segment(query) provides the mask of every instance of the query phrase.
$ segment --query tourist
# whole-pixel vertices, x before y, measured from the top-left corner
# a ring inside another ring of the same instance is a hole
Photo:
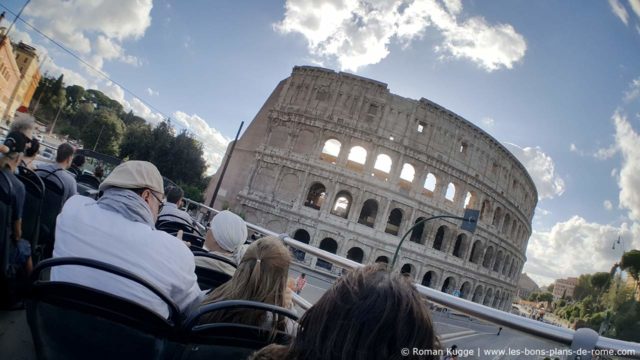
[[[31,246],[29,242],[22,238],[22,218],[26,193],[24,185],[15,175],[19,163],[28,140],[26,136],[21,132],[17,131],[12,131],[7,136],[4,142],[4,149],[6,153],[2,154],[0,158],[0,169],[7,177],[11,184],[12,190],[10,194],[11,198],[11,221],[9,231],[9,237],[11,241],[8,259],[9,263],[8,275],[12,278],[23,276],[25,278],[29,275],[33,268],[31,256]]]
[[[170,186],[165,189],[166,200],[159,215],[159,219],[165,221],[176,222],[190,226],[194,226],[193,220],[188,213],[180,209],[183,200],[184,192],[179,186]]]
[[[228,258],[237,264],[242,258],[244,251],[243,245],[247,239],[248,232],[246,224],[242,218],[231,212],[226,210],[219,213],[213,218],[207,231],[204,246],[206,250],[211,252]],[[236,271],[234,267],[221,261],[209,258],[198,256],[196,259],[196,265],[204,267],[231,275]]]
[[[426,303],[411,282],[409,278],[388,272],[385,264],[374,264],[350,271],[337,281],[301,318],[297,335],[289,345],[271,344],[256,353],[250,358],[256,360],[330,360],[334,359],[365,360],[438,359],[437,351],[440,349]],[[403,353],[403,349],[433,350],[431,355],[416,355]]]
[[[68,170],[70,172],[77,178],[78,176],[82,174],[82,166],[84,165],[85,161],[86,160],[84,155],[78,154],[73,157],[73,159],[71,165]]]
[[[104,170],[99,164],[94,170],[94,177],[95,177],[100,181],[102,181],[102,179],[104,176]]]
[[[296,289],[295,293],[299,295],[303,289],[306,285],[306,275],[305,273],[301,273],[298,277],[296,281]]]
[[[284,307],[292,308],[292,292],[287,287],[290,256],[282,241],[275,237],[264,237],[249,245],[231,280],[219,286],[208,295],[202,305],[225,300],[249,300]],[[272,313],[240,308],[207,313],[200,319],[200,323],[235,323],[263,327],[274,331],[286,331],[291,334],[295,334],[295,323],[277,314],[274,322]]]
[[[20,165],[31,170],[35,169],[34,159],[35,160],[39,152],[40,144],[38,138],[33,138],[31,141],[31,146],[25,149]]]
[[[117,266],[138,275],[158,288],[176,303],[182,312],[187,313],[201,302],[205,294],[198,288],[193,253],[173,236],[155,229],[155,223],[164,193],[162,176],[154,165],[144,161],[127,161],[117,166],[101,184],[99,190],[104,192],[102,197],[97,201],[85,196],[73,196],[65,205],[57,220],[53,257],[79,257],[97,260]],[[162,316],[168,316],[167,306],[157,296],[126,279],[113,276],[104,272],[78,267],[58,267],[52,269],[52,280],[76,283],[103,291],[131,300],[149,308]]]
[[[64,170],[70,168],[75,149],[69,143],[63,143],[58,146],[56,157],[56,163],[50,164],[41,164],[36,170],[39,176],[50,179],[60,179],[58,180],[54,180],[63,190],[63,201],[67,201],[73,195],[77,194],[77,184],[74,176],[69,172]],[[39,170],[45,170],[43,171],[37,171]]]

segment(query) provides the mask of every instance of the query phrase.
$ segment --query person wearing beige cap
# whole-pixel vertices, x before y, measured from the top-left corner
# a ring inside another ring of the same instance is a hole
[[[176,303],[182,312],[186,313],[199,304],[204,296],[197,283],[193,254],[182,242],[167,233],[156,230],[154,226],[164,195],[162,175],[153,164],[143,161],[128,161],[116,167],[100,186],[103,195],[98,201],[82,196],[75,196],[68,200],[57,220],[53,257],[80,257],[98,260],[127,270],[145,279],[161,290]],[[147,290],[127,280],[96,270],[68,266],[52,268],[51,280],[72,282],[114,294],[144,305],[162,316],[168,316],[168,309],[164,302]]]
[[[248,232],[246,224],[242,218],[228,210],[225,210],[215,215],[206,234],[205,249],[213,253],[227,257],[237,264],[240,263],[246,247],[243,245],[247,239]],[[204,257],[196,257],[196,265],[209,268],[233,276],[235,269],[234,267],[221,261]]]

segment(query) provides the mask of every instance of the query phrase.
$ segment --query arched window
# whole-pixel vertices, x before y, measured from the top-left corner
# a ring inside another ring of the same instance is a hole
[[[482,244],[480,240],[476,240],[473,245],[472,248],[470,256],[469,261],[473,263],[479,263],[482,252]]]
[[[404,180],[410,183],[412,183],[414,179],[415,174],[415,170],[413,166],[411,164],[405,163],[403,166],[400,177],[400,179]]]
[[[511,225],[511,220],[510,215],[508,212],[505,216],[502,228],[502,232],[505,234],[508,234],[510,225]]]
[[[410,264],[409,265],[408,263],[403,265],[400,272],[403,274],[412,275],[414,267]]]
[[[325,161],[335,164],[341,148],[341,142],[335,139],[330,139],[325,142],[320,158]]]
[[[347,253],[347,259],[360,263],[363,263],[364,253],[362,249],[358,247],[354,247],[350,249],[349,249]]]
[[[447,188],[447,192],[446,193],[445,198],[450,201],[454,201],[455,196],[456,192],[456,188],[454,184],[453,183],[449,183]]]
[[[488,268],[489,268],[490,265],[493,258],[493,256],[494,250],[492,246],[489,246],[486,251],[482,265],[483,267]]]
[[[424,185],[424,189],[430,192],[432,192],[435,190],[437,182],[437,180],[434,174],[430,173],[429,173],[426,178]]]
[[[480,303],[481,300],[482,302],[483,291],[483,289],[482,285],[478,285],[475,290],[474,293],[472,300],[473,302]]]
[[[469,281],[465,281],[467,282],[464,282],[460,289],[460,298],[466,299],[467,298],[471,295],[471,284]]]
[[[302,229],[298,229],[294,234],[293,238],[303,243],[308,244],[309,244],[310,240],[310,236],[308,232],[306,230]],[[304,261],[306,253],[300,250],[293,248],[292,249],[292,253],[295,259],[299,261]]]
[[[443,251],[444,239],[448,229],[447,227],[443,225],[438,228],[434,241],[433,246],[434,249]]]
[[[424,230],[424,223],[422,223],[413,229],[409,240],[412,242],[418,243],[422,244],[422,238]],[[414,225],[426,219],[424,217],[420,217],[418,218],[417,218],[414,224]]]
[[[352,200],[350,193],[346,191],[342,191],[337,194],[333,205],[331,210],[331,214],[347,219]]]
[[[464,234],[459,234],[456,239],[456,240],[452,254],[458,258],[462,258],[466,249],[466,235]]]
[[[510,255],[506,255],[506,259],[504,263],[504,265],[502,271],[502,275],[506,275],[509,268],[510,267],[513,260]]]
[[[512,222],[510,238],[512,239],[509,239],[515,243],[517,241],[516,237],[517,227],[517,220],[514,218]]]
[[[497,289],[494,297],[493,302],[491,306],[495,308],[497,306],[498,306],[500,299],[500,291],[498,290]]]
[[[487,214],[491,211],[490,204],[489,200],[484,200],[481,207],[480,214],[480,219],[482,220],[486,220],[486,218]]]
[[[491,288],[489,288],[486,293],[484,298],[483,305],[484,305],[488,306],[490,303],[492,299],[493,291]]]
[[[453,277],[450,277],[446,278],[441,289],[442,292],[449,293],[453,293],[453,292],[456,287],[455,279]]]
[[[431,285],[436,283],[436,277],[435,272],[431,271],[428,271],[423,277],[421,284],[424,286],[428,287],[432,287],[433,286]]]
[[[378,209],[378,205],[377,201],[372,199],[368,199],[363,205],[359,216],[358,223],[373,228],[377,214]]]
[[[385,232],[394,235],[398,235],[399,230],[403,215],[402,216],[402,211],[400,209],[396,208],[391,211],[389,216],[385,230]]]
[[[306,199],[304,205],[316,209],[320,209],[320,208],[326,197],[326,189],[324,185],[320,183],[314,183],[310,188]]]
[[[503,253],[502,250],[499,250],[496,257],[496,260],[493,267],[493,271],[499,272],[500,271],[500,267],[502,264],[503,257]]]
[[[364,165],[366,161],[367,155],[367,151],[363,147],[359,146],[355,146],[351,148],[351,149],[348,155],[347,162],[347,167],[355,171],[361,171],[364,169]]]
[[[466,209],[474,209],[476,206],[477,198],[474,192],[467,191],[465,198],[464,207]]]
[[[389,262],[389,258],[386,256],[380,256],[374,261],[377,263],[383,263],[388,264]]]
[[[384,154],[379,154],[376,159],[374,166],[374,171],[373,175],[381,179],[381,180],[388,181],[388,176],[391,170],[392,164],[392,160],[388,155]]]
[[[492,223],[492,225],[498,227],[500,223],[501,219],[501,215],[502,211],[500,207],[497,207],[495,211]]]
[[[321,241],[319,249],[335,254],[337,252],[338,244],[334,239],[330,238],[326,238]],[[318,258],[315,266],[331,271],[333,265],[325,260]]]

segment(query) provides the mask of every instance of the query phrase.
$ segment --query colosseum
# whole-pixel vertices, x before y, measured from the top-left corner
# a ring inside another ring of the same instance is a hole
[[[298,240],[361,263],[390,262],[401,237],[417,222],[433,215],[462,216],[467,207],[481,212],[477,228],[473,234],[460,229],[460,220],[437,219],[417,227],[402,247],[396,266],[424,285],[496,308],[509,309],[523,265],[534,211],[538,197],[534,183],[522,164],[500,143],[475,125],[452,112],[426,99],[414,100],[392,94],[385,83],[349,74],[316,67],[300,66],[293,69],[291,76],[280,82],[237,143],[215,202],[215,208],[228,208],[245,215],[246,220],[279,233],[287,233]],[[298,251],[294,254],[298,260],[320,271],[337,272],[329,263]],[[220,171],[211,179],[206,197],[209,202],[219,177]]]

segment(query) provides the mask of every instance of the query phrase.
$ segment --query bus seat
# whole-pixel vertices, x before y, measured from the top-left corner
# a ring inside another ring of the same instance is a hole
[[[37,168],[36,173],[43,181],[45,188],[44,199],[42,207],[40,222],[40,232],[36,252],[37,261],[51,257],[53,251],[55,231],[56,219],[58,215],[61,211],[64,203],[64,190],[62,186],[62,182],[58,176],[53,172]]]
[[[230,280],[232,275],[205,267],[196,265],[195,273],[198,279],[198,283],[202,291],[203,290],[207,290],[214,289]],[[220,261],[230,265],[235,268],[238,266],[231,260],[218,254],[210,253],[201,250],[199,251],[193,251],[194,257],[204,257]]]
[[[100,359],[129,358],[164,358],[173,351],[168,339],[177,331],[179,324],[179,310],[173,302],[154,286],[136,275],[112,265],[90,259],[78,258],[55,258],[42,261],[36,267],[32,275],[32,284],[27,301],[27,319],[39,359],[79,359],[83,358]],[[103,271],[126,278],[147,288],[165,302],[169,310],[168,320],[139,304],[124,298],[82,285],[64,282],[41,280],[41,274],[46,274],[51,267],[67,265],[82,266]]]
[[[9,176],[0,170],[0,304],[3,308],[10,305],[13,301],[10,289],[9,268],[9,252],[11,245],[10,232],[12,212],[12,198],[11,196],[13,189],[12,185],[8,177]]]
[[[298,316],[294,313],[286,309],[272,305],[258,302],[242,300],[228,300],[207,304],[192,313],[185,323],[182,340],[184,344],[182,359],[198,360],[202,359],[235,360],[245,359],[254,352],[272,343],[287,345],[291,341],[291,336],[281,331],[277,332],[272,339],[270,329],[242,324],[226,323],[220,323],[198,324],[199,320],[203,315],[217,311],[241,308],[249,310],[253,309],[262,310],[282,315],[297,322]]]
[[[36,173],[25,167],[20,166],[17,177],[24,184],[26,192],[22,220],[22,238],[30,242],[33,250],[35,248],[38,240],[42,207],[44,199],[45,190],[44,183]]]

